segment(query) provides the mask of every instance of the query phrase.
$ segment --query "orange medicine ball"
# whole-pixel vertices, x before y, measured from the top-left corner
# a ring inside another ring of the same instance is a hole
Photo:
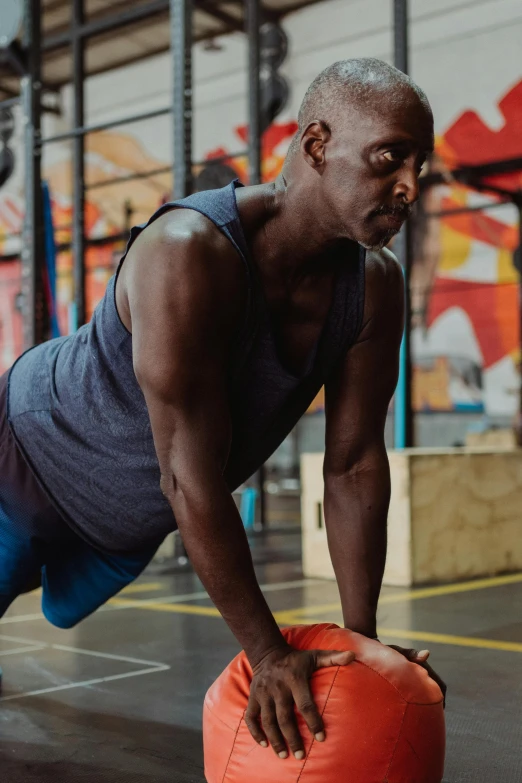
[[[243,652],[237,656],[207,692],[204,707],[204,734],[205,772],[208,783],[440,783],[443,776],[445,748],[445,725],[441,690],[423,668],[383,644],[334,625],[324,624],[283,629],[284,636],[293,647],[300,649],[353,650],[357,657],[349,666],[322,668],[312,676],[312,690],[325,724],[326,742],[320,743],[314,740],[302,718],[298,715],[298,725],[305,742],[306,758],[298,762],[291,754],[286,760],[279,759],[272,749],[259,746],[251,737],[243,718],[248,701],[252,670]]]

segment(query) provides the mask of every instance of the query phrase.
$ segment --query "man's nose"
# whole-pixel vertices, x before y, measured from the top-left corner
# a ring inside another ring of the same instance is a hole
[[[419,199],[419,177],[415,165],[407,165],[401,166],[399,179],[394,188],[394,194],[397,198],[402,200],[405,204],[413,204]]]

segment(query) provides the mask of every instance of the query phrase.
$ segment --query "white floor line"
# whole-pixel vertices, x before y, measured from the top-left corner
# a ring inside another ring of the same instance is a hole
[[[3,634],[0,634],[0,640],[12,642],[22,644],[29,644],[37,646],[43,646],[47,647],[50,646],[49,644],[40,640],[29,639],[24,637],[11,636]]]
[[[130,663],[134,663],[154,667],[161,667],[167,665],[158,662],[139,659],[118,655],[106,653],[68,646],[56,644],[51,644],[52,649],[68,652],[76,653],[89,656]]]
[[[48,643],[41,641],[4,635],[0,633],[0,640],[18,643],[24,643],[33,647],[41,649],[48,648],[68,652],[76,653],[89,656],[109,659],[128,663],[132,663],[154,667],[166,666],[167,665],[159,662],[102,652],[84,649],[79,647]]]
[[[83,681],[76,682],[49,688],[41,689],[24,693],[15,694],[3,697],[0,697],[0,702],[5,702],[14,700],[57,692],[80,687],[87,687],[112,681],[160,672],[167,671],[170,667],[166,665],[162,665],[152,668],[148,668],[132,672],[115,675]]]
[[[18,623],[39,620],[44,618],[43,613],[32,613],[34,614],[18,615],[8,617],[0,618],[0,625]]]
[[[20,654],[28,652],[33,652],[44,649],[49,645],[41,644],[43,645],[34,645],[23,647],[16,648],[3,651],[0,651],[0,657],[3,657],[15,654]]]

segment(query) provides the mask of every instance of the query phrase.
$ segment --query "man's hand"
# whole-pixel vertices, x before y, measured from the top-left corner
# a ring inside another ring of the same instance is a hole
[[[408,660],[421,666],[427,671],[429,675],[440,687],[443,697],[444,708],[446,704],[446,697],[447,687],[443,680],[440,677],[427,662],[430,654],[429,650],[418,651],[414,649],[404,648],[394,645],[388,645],[393,649],[405,656]]]
[[[254,667],[249,703],[245,716],[245,722],[253,737],[261,746],[266,747],[270,744],[278,756],[283,759],[288,757],[287,745],[297,760],[302,760],[305,755],[303,741],[297,726],[294,707],[300,712],[313,736],[320,742],[325,741],[324,722],[313,700],[309,680],[315,670],[326,667],[349,665],[355,658],[355,654],[349,651],[295,650],[289,646],[272,651]]]

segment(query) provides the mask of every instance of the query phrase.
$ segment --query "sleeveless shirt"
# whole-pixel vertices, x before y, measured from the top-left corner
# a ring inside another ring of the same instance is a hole
[[[176,525],[172,509],[160,489],[160,471],[144,396],[133,371],[132,336],[120,320],[115,301],[116,279],[130,247],[142,230],[166,211],[175,207],[194,209],[207,217],[230,240],[245,266],[248,282],[247,302],[235,352],[230,363],[228,387],[233,439],[225,472],[228,487],[233,491],[257,470],[291,431],[360,332],[364,305],[365,250],[357,245],[336,276],[331,306],[322,332],[305,370],[297,376],[282,365],[278,355],[259,273],[250,255],[240,221],[235,192],[240,183],[236,181],[221,189],[196,193],[182,200],[165,204],[145,224],[132,228],[126,251],[90,321],[73,334],[48,341],[25,352],[10,369],[8,396],[8,417],[15,439],[33,472],[66,522],[92,545],[105,551],[127,553],[163,539]]]

